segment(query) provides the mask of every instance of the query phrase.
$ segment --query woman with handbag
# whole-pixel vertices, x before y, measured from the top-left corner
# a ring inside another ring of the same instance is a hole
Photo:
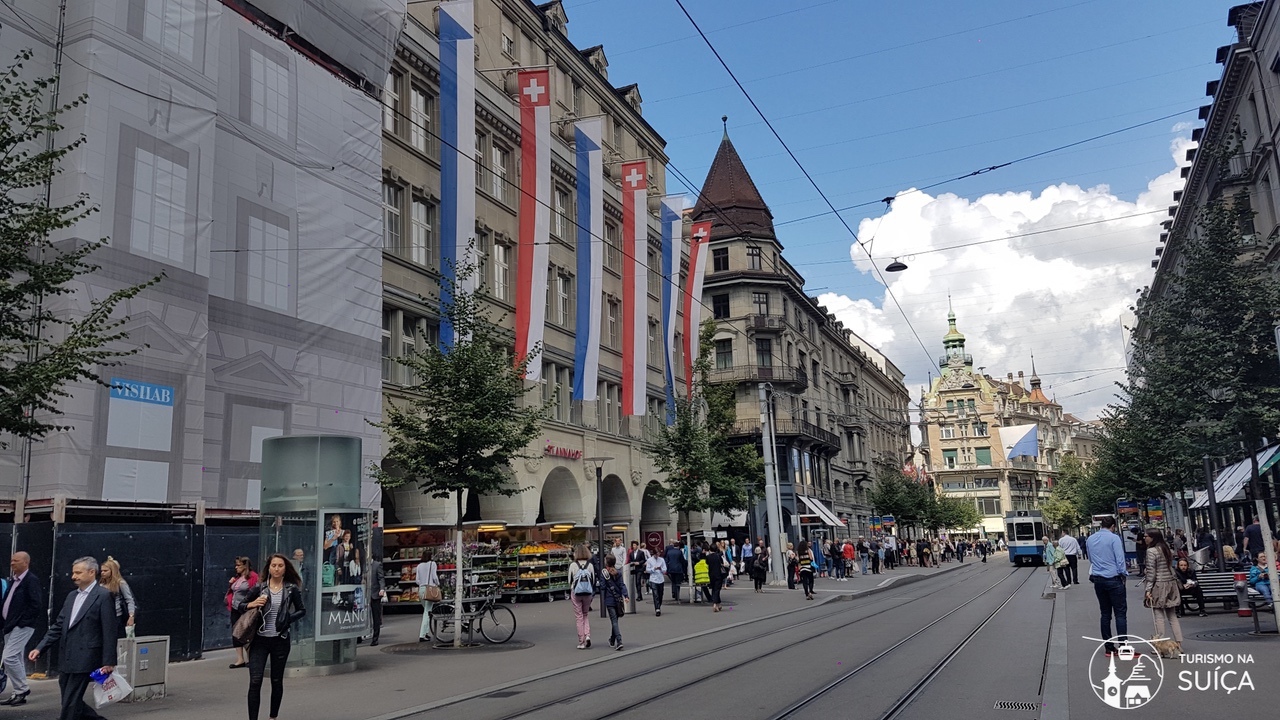
[[[801,540],[796,551],[800,581],[807,600],[813,600],[815,564],[815,559],[807,540]]]
[[[226,602],[230,616],[230,623],[233,629],[246,611],[249,591],[259,584],[259,575],[253,570],[251,559],[245,556],[240,556],[235,559],[234,563],[235,573],[229,581],[229,587],[226,597]],[[236,662],[229,665],[230,670],[247,667],[247,654],[246,645],[236,641],[233,636],[233,642],[236,652]]]
[[[1164,638],[1166,621],[1170,625],[1176,645],[1175,656],[1181,653],[1182,633],[1176,611],[1181,606],[1181,594],[1173,568],[1173,554],[1160,529],[1148,529],[1145,533],[1147,551],[1143,564],[1146,571],[1144,578],[1144,606],[1152,608],[1155,636]]]
[[[271,663],[271,679],[270,718],[274,720],[278,717],[283,694],[283,676],[291,646],[289,631],[292,625],[306,614],[300,589],[301,580],[291,562],[283,554],[272,554],[267,561],[267,581],[250,590],[246,610],[259,619],[249,653],[250,683],[248,693],[248,720],[258,720],[262,685],[268,659]]]
[[[419,641],[426,642],[431,640],[430,628],[431,614],[434,604],[442,599],[438,574],[438,567],[433,558],[425,558],[416,566],[415,577],[418,587],[418,596],[423,608],[423,614],[420,626]]]
[[[109,556],[99,568],[99,583],[110,592],[118,624],[117,631],[117,637],[132,637],[135,622],[136,606],[135,598],[127,581],[121,576],[120,565],[113,557]]]

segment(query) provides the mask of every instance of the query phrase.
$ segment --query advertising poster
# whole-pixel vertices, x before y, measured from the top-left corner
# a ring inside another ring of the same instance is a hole
[[[1165,523],[1163,499],[1150,499],[1146,502],[1147,520],[1148,524],[1159,527],[1163,527]]]
[[[371,580],[368,576],[372,546],[372,512],[365,510],[337,509],[324,509],[319,511],[320,582],[317,588],[318,598],[316,604],[318,611],[315,632],[316,640],[329,640],[358,637],[367,633],[370,627],[369,590]]]
[[[882,521],[881,517],[877,516],[870,517],[871,531],[877,533],[882,532]]]
[[[881,518],[882,525],[886,530],[895,526],[895,519],[893,515],[886,515]]]

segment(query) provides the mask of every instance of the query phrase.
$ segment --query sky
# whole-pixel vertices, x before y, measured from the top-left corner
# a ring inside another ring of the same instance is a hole
[[[1047,393],[1080,418],[1097,418],[1114,399],[1116,381],[1123,379],[1125,316],[1139,289],[1150,283],[1155,248],[1188,150],[1207,82],[1221,77],[1215,49],[1236,39],[1225,18],[1233,3],[1218,0],[952,1],[877,2],[858,0],[684,0],[686,8],[799,161],[791,158],[673,0],[564,0],[570,38],[581,48],[603,43],[613,85],[639,83],[645,117],[667,141],[669,193],[682,190],[677,173],[701,186],[725,127],[773,214],[786,259],[806,278],[806,291],[903,369],[914,402],[938,365],[949,300],[976,364],[995,377],[1030,370],[1032,353]],[[897,257],[909,266],[902,273],[875,273]],[[1013,160],[1008,166],[947,182]]]

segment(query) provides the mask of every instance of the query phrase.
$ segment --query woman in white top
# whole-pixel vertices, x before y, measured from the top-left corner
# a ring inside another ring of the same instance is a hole
[[[419,642],[426,642],[431,640],[430,629],[431,612],[434,605],[433,601],[427,599],[427,587],[439,588],[439,579],[437,571],[437,563],[432,558],[425,558],[417,566],[415,572],[415,578],[418,585],[419,598],[423,608],[423,615],[420,627]]]
[[[645,570],[648,575],[648,582],[655,610],[655,616],[661,616],[661,608],[666,579],[667,566],[663,556],[656,554],[651,554],[645,564]]]
[[[576,623],[579,650],[589,648],[591,644],[589,614],[597,583],[595,568],[591,561],[591,552],[584,543],[575,549],[574,560],[570,565],[568,571],[568,580],[570,587],[570,596]]]

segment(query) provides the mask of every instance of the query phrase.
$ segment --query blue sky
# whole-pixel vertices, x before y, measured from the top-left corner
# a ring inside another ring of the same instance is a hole
[[[1225,19],[1231,2],[1204,0],[1044,2],[921,2],[685,0],[689,10],[815,179],[837,207],[862,203],[1093,136],[1185,111],[1180,115],[1081,146],[928,191],[927,201],[951,192],[946,201],[884,215],[884,205],[875,204],[844,214],[883,260],[942,245],[1143,212],[1170,204],[1172,187],[1151,185],[1172,170],[1190,131],[1207,82],[1220,76],[1214,50],[1235,38]],[[786,225],[785,221],[823,212],[826,206],[698,37],[673,0],[565,0],[571,38],[582,48],[603,42],[613,84],[640,83],[645,117],[665,137],[672,165],[700,185],[719,141],[722,115],[728,115],[730,135],[774,213],[787,258],[808,278],[808,289],[834,309],[844,301],[865,301],[836,313],[883,348],[916,384],[923,383],[945,327],[946,290],[950,289],[973,353],[991,360],[990,373],[1029,369],[1029,352],[1036,352],[1038,369],[1079,381],[1084,369],[1115,366],[1123,356],[1118,311],[1148,279],[1160,216],[1148,217],[1126,237],[1092,230],[1087,236],[1100,244],[1088,261],[1063,260],[1080,243],[1042,234],[1042,244],[1014,240],[970,256],[938,252],[891,281],[928,353],[866,266],[847,261],[853,238],[832,216]],[[1025,283],[1005,298],[983,290],[1022,270],[1042,273],[1041,288]],[[1110,301],[1070,316],[1078,292]],[[1113,344],[1100,358],[1074,351],[1073,346],[1096,341]],[[1141,251],[1122,252],[1106,264],[1106,242],[1131,247],[1150,240]],[[1076,399],[1095,415],[1110,390]],[[1045,188],[1064,185],[1079,189],[1045,198]],[[1094,328],[1095,336],[1070,334],[1080,325]],[[1071,387],[1086,391],[1097,382],[1084,379]],[[1042,267],[1018,262],[1020,257],[1036,258]]]

